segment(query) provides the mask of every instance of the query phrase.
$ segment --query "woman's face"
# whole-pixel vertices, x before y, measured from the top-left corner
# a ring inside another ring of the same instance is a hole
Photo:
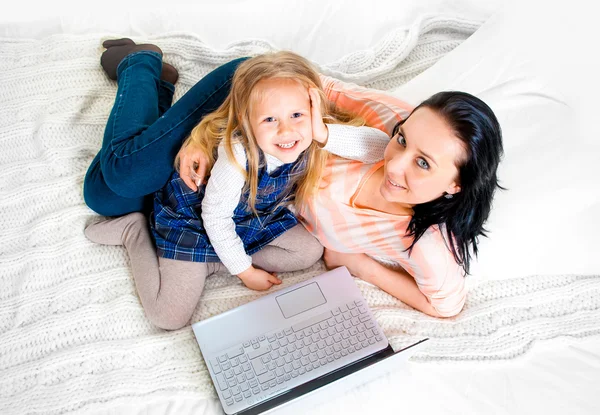
[[[422,107],[413,112],[392,138],[385,151],[384,177],[380,189],[381,194],[387,202],[398,203],[412,206],[434,200],[446,193],[451,194],[457,193],[460,189],[458,182],[458,162],[466,157],[466,153],[461,141],[456,137],[450,127],[443,118],[427,107]]]

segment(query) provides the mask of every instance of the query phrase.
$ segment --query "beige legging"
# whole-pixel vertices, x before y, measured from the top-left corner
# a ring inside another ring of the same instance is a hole
[[[128,215],[104,221],[88,226],[85,231],[86,236],[93,242],[110,245],[124,245],[129,254],[135,283],[142,305],[149,320],[158,327],[170,330],[181,328],[188,323],[197,305],[204,287],[205,278],[224,268],[221,263],[200,263],[167,259],[157,256],[146,217],[140,213],[133,213]],[[255,266],[270,272],[284,272],[300,270],[312,266],[322,255],[324,247],[301,225],[297,225],[280,236],[251,257]]]

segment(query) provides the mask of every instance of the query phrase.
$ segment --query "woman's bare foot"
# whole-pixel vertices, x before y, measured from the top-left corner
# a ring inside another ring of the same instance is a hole
[[[159,53],[162,57],[162,51],[158,46],[151,44],[142,44],[138,45],[132,40],[128,38],[114,39],[104,41],[103,45],[107,50],[101,55],[101,65],[111,80],[117,80],[117,68],[122,59],[132,53],[140,51],[153,51]],[[178,80],[178,71],[172,65],[163,62],[161,78],[162,79],[173,84]]]

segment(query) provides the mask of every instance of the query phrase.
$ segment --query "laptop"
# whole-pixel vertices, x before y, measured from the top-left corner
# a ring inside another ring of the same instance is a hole
[[[393,356],[393,351],[347,268],[340,267],[313,278],[268,294],[256,300],[208,319],[193,324],[192,328],[221,403],[226,414],[255,414],[267,411]]]

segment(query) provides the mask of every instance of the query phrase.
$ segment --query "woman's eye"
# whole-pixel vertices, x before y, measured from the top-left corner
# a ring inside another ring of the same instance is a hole
[[[429,164],[422,158],[418,158],[417,161],[418,166],[424,169],[429,169]]]
[[[397,142],[404,147],[406,147],[406,141],[403,135],[399,133],[398,132],[397,138]]]
[[[272,122],[276,119],[273,117],[267,117],[263,120],[266,122]]]
[[[292,118],[298,118],[302,116],[304,114],[300,113],[296,112],[298,113],[294,113],[292,116]]]

